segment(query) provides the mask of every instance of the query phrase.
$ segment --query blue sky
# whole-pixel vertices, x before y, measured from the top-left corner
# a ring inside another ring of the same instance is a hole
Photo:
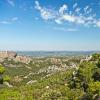
[[[91,50],[100,50],[100,4],[100,0],[0,0],[0,50],[34,50],[32,51],[41,50],[61,50],[74,51],[79,50],[77,51],[84,50],[84,51]]]

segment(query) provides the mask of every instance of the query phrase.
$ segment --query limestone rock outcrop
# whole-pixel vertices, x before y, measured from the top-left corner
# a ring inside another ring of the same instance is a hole
[[[31,61],[31,58],[26,56],[15,56],[17,57],[13,60],[17,62],[28,63]]]
[[[0,51],[0,62],[3,62],[6,57],[8,60],[12,60],[11,59],[15,61],[15,62],[19,62],[26,63],[26,64],[30,62],[31,61],[31,57],[26,56],[22,56],[18,55],[17,54],[16,52],[8,51]]]
[[[17,55],[17,53],[16,52],[8,51],[0,51],[0,58],[12,58],[12,59],[16,57]]]

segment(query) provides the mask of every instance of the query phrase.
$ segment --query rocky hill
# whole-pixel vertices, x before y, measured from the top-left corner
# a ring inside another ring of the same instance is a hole
[[[11,51],[0,51],[0,62],[2,62],[6,59],[14,60],[16,62],[29,63],[31,60],[31,58],[26,56],[20,56],[16,54],[18,53]]]
[[[0,67],[0,71],[2,76],[0,82],[1,82],[0,87],[0,100],[100,100],[100,54],[95,54],[89,57],[79,57],[73,56],[75,57],[70,56],[66,57],[48,57],[32,58],[24,56],[19,56],[16,54],[13,59],[10,55],[10,57],[3,58],[2,56],[3,61],[0,64],[4,67]]]
[[[18,55],[17,54],[16,52],[8,51],[0,51],[0,58],[14,58]]]

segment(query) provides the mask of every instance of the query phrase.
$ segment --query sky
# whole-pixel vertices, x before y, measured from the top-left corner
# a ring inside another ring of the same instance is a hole
[[[78,51],[82,50],[83,51],[100,50],[100,0],[0,0],[0,50],[16,50],[23,51],[21,50],[28,51],[38,51],[42,50],[47,51]]]

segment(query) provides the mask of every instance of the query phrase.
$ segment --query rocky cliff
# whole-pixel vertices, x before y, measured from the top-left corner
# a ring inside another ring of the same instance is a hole
[[[5,58],[7,59],[11,59],[15,61],[16,62],[29,63],[31,60],[31,58],[26,56],[21,56],[17,55],[17,53],[16,52],[8,51],[0,51],[0,62],[3,62]]]
[[[13,60],[17,62],[28,63],[31,61],[31,58],[26,56],[15,56],[17,57]]]
[[[10,51],[1,51],[0,54],[0,58],[15,58],[17,55],[17,53]]]

